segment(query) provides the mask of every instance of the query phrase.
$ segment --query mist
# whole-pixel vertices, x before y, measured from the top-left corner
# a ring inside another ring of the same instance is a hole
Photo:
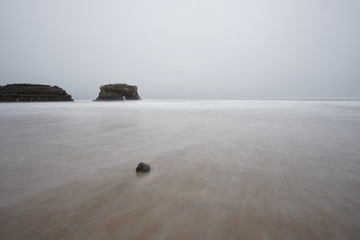
[[[0,85],[12,83],[36,83],[57,85],[63,88],[76,99],[95,99],[99,91],[99,86],[109,83],[125,83],[138,86],[140,96],[144,99],[260,99],[323,98],[360,98],[360,50],[359,46],[360,38],[360,2],[353,0],[306,0],[302,1],[288,0],[264,1],[197,0],[171,1],[160,0],[148,1],[143,0],[121,1],[91,1],[1,0],[0,5]]]

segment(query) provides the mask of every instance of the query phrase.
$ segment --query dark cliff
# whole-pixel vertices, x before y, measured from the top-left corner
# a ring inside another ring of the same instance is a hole
[[[67,94],[65,90],[57,86],[44,85],[38,84],[9,84],[4,86],[0,86],[0,102],[28,102],[51,101],[73,101],[71,95]]]
[[[104,85],[100,87],[100,91],[99,95],[96,100],[97,101],[113,101],[118,100],[116,101],[129,100],[141,100],[141,99],[137,91],[137,86],[133,86],[125,84],[107,84],[109,85]]]

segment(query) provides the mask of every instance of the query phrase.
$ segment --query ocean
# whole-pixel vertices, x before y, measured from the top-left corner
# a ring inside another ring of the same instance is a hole
[[[271,101],[243,100],[210,100],[198,101],[142,100],[144,101],[106,102],[78,101],[63,103],[0,103],[0,239],[236,239],[360,239],[360,101],[307,101],[275,100]],[[136,174],[135,169],[139,162],[149,163],[152,170],[147,174]]]

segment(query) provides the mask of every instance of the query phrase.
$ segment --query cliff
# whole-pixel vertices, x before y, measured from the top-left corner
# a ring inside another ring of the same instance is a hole
[[[0,86],[0,102],[28,102],[51,101],[73,101],[72,97],[68,94],[61,88],[57,86],[44,85],[36,84],[9,84],[4,86]]]
[[[141,100],[141,99],[137,91],[137,86],[133,86],[125,84],[107,84],[109,85],[104,85],[100,87],[100,90],[99,95],[95,101],[111,101],[118,100],[116,101],[129,100]]]

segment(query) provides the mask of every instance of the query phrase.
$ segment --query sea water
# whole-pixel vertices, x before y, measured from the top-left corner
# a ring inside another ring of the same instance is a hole
[[[360,101],[149,101],[144,101],[110,102],[79,101],[67,103],[0,103],[0,239],[360,239]],[[139,162],[149,163],[152,170],[147,174],[136,174],[135,169]]]

